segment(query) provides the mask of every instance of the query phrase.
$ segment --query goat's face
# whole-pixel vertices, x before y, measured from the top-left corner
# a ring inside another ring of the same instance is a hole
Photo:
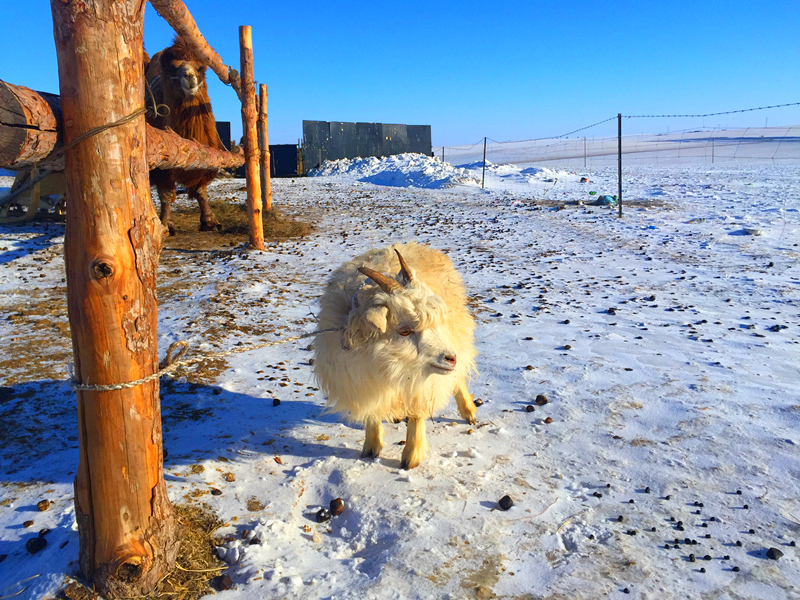
[[[414,281],[413,274],[403,262],[399,281],[364,267],[359,270],[373,280],[381,290],[368,285],[354,297],[344,332],[343,347],[347,349],[362,346],[378,365],[385,377],[396,382],[413,382],[412,386],[432,375],[451,374],[456,368],[458,358],[453,341],[446,325],[447,311],[445,302],[422,283]]]
[[[398,383],[409,380],[419,382],[431,375],[443,375],[451,373],[456,369],[458,358],[445,324],[446,306],[440,298],[421,285],[415,285],[390,294],[374,291],[364,305],[356,305],[351,309],[345,333],[345,349],[361,348],[368,353],[381,371],[383,376]]]
[[[398,330],[398,335],[406,337],[406,344],[411,344],[413,350],[416,354],[416,370],[423,373],[442,374],[449,374],[455,370],[458,359],[456,353],[444,335],[444,329],[440,327],[411,331],[405,327]]]
[[[408,371],[424,376],[432,374],[449,374],[455,370],[458,358],[451,342],[448,338],[444,323],[446,309],[442,300],[429,292],[424,294],[412,292],[422,290],[404,290],[406,293],[389,303],[387,325],[387,329],[381,337],[384,341],[382,351],[391,362],[401,365]]]
[[[174,87],[179,87],[185,97],[194,97],[200,90],[205,82],[205,75],[206,67],[195,62],[174,58],[167,63],[167,75],[174,83]]]

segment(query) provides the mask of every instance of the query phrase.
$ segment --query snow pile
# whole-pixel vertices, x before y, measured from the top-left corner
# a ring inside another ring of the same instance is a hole
[[[310,177],[327,177],[339,181],[357,181],[385,186],[436,189],[450,188],[459,185],[477,186],[479,183],[470,172],[463,168],[459,168],[424,155],[409,153],[380,158],[373,157],[327,161],[309,173]]]
[[[486,161],[485,168],[482,160],[467,163],[455,166],[441,160],[420,154],[402,154],[380,158],[374,157],[326,161],[308,174],[312,177],[323,177],[336,182],[359,182],[385,186],[433,189],[445,189],[463,185],[477,192],[483,181],[485,189],[526,190],[543,197],[557,184],[577,184],[581,176],[574,172],[549,168],[509,164],[496,164]]]
[[[581,175],[574,172],[544,167],[540,167],[511,164],[495,164],[488,160],[484,170],[483,161],[479,160],[465,164],[459,165],[478,181],[483,181],[485,189],[497,190],[501,189],[519,191],[527,190],[543,196],[557,185],[576,184],[580,182]]]

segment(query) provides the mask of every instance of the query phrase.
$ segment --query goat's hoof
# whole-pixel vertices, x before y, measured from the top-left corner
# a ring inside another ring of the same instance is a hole
[[[410,470],[419,466],[420,462],[419,460],[407,462],[404,458],[400,465],[402,470]]]
[[[401,463],[401,470],[409,470],[415,468],[420,465],[422,461],[425,457],[424,453],[420,452],[408,452],[404,451],[402,456]]]
[[[171,236],[175,236],[176,234],[176,229],[173,223],[169,222],[166,226],[165,236],[166,235]]]
[[[368,459],[375,459],[379,458],[382,448],[378,448],[377,450],[373,449],[366,449],[366,448],[362,451],[361,458]]]
[[[459,411],[462,418],[467,421],[471,426],[477,423],[476,414],[477,410],[473,409],[470,413],[468,410],[463,411]]]

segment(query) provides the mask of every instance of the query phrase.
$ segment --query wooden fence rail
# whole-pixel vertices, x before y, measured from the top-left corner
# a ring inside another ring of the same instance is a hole
[[[61,114],[61,100],[58,95],[36,92],[25,87],[8,83],[0,80],[0,168],[16,170],[36,165],[43,170],[64,171],[63,140],[63,126]],[[162,130],[146,124],[146,156],[148,168],[217,169],[237,168],[244,164],[244,155],[240,152],[233,153],[218,150],[181,137],[170,129]]]

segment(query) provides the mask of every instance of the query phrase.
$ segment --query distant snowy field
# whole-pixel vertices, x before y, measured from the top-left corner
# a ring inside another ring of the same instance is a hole
[[[224,373],[202,385],[162,382],[167,482],[174,502],[198,490],[238,538],[218,550],[230,564],[234,588],[218,595],[225,599],[630,598],[794,599],[800,593],[800,519],[800,161],[629,166],[625,172],[623,219],[615,209],[590,205],[598,195],[617,193],[616,167],[582,169],[509,164],[488,166],[485,175],[472,158],[453,166],[420,155],[330,163],[315,177],[273,181],[274,203],[295,214],[314,214],[319,229],[307,239],[270,246],[266,253],[186,256],[183,270],[197,282],[190,298],[162,302],[159,312],[160,354],[173,341],[186,338],[198,353],[213,349],[194,324],[206,305],[233,289],[248,309],[232,311],[222,336],[212,341],[223,349],[277,339],[273,333],[252,340],[236,330],[253,323],[272,322],[284,336],[313,331],[317,297],[330,270],[369,248],[411,238],[446,250],[464,276],[477,318],[478,375],[471,389],[483,401],[475,427],[460,420],[454,403],[428,426],[429,456],[417,470],[398,470],[405,425],[389,425],[383,457],[371,462],[358,458],[364,432],[322,412],[305,341],[232,356]],[[26,381],[22,367],[4,389],[4,403],[48,431],[33,457],[14,445],[3,447],[0,550],[1,594],[33,599],[55,594],[65,573],[75,574],[78,551],[71,483],[77,460],[73,395],[65,384]],[[28,228],[0,227],[0,300],[4,313],[26,306],[33,272],[39,287],[61,285],[63,264],[36,260],[63,238]],[[345,513],[320,526],[313,515],[337,496],[345,500]],[[41,528],[50,528],[48,548],[31,558],[23,544]],[[0,341],[22,334],[18,321],[0,320]],[[515,505],[504,513],[496,502],[508,493]],[[46,496],[55,506],[41,514],[34,505]],[[784,553],[778,561],[765,557],[769,547]],[[247,510],[252,497],[265,505],[260,511]],[[198,420],[175,420],[192,410]],[[541,393],[550,403],[534,405]],[[210,485],[224,493],[207,495]]]

